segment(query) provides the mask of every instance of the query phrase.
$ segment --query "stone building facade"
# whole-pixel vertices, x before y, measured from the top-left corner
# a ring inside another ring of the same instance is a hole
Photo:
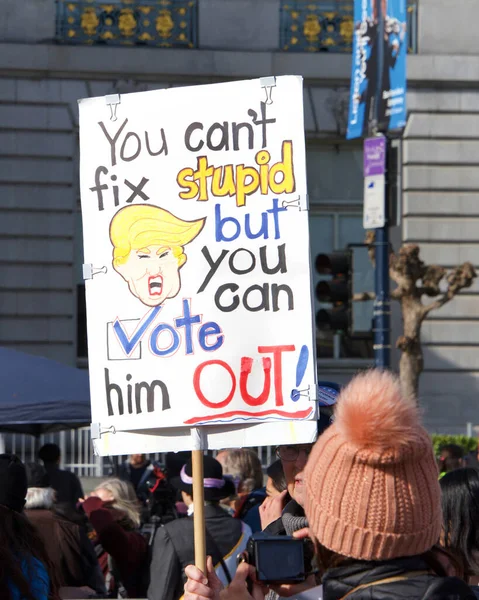
[[[0,344],[68,363],[86,367],[81,321],[84,308],[81,301],[81,225],[78,186],[78,98],[282,74],[303,75],[305,83],[305,121],[311,215],[312,252],[329,251],[362,241],[362,145],[344,140],[350,70],[350,54],[334,51],[337,40],[325,37],[323,52],[296,52],[284,30],[286,3],[279,0],[196,0],[193,42],[175,47],[175,43],[156,48],[143,45],[72,44],[58,43],[58,4],[51,0],[2,0],[0,26]],[[479,266],[479,41],[473,25],[479,12],[476,0],[458,0],[453,9],[435,0],[418,0],[414,22],[414,50],[408,59],[408,120],[401,151],[402,221],[390,232],[396,245],[403,241],[418,242],[424,260],[452,267],[466,259]],[[479,424],[479,282],[430,317],[424,326],[425,366],[420,392],[427,425],[432,431],[465,432],[468,423]],[[367,350],[346,356],[326,342],[318,355],[321,378],[345,381],[358,369],[373,364]],[[400,320],[395,311],[393,339],[400,333]],[[308,43],[320,34],[309,22]],[[349,35],[345,19],[339,35]],[[177,0],[162,0],[166,10]],[[288,3],[301,8],[301,1]]]

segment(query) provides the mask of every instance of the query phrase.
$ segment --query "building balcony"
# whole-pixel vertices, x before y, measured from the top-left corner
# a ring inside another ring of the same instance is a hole
[[[351,53],[354,28],[353,17],[354,6],[353,0],[314,1],[306,0],[282,0],[280,10],[280,50],[291,52],[340,52]],[[417,53],[417,0],[408,0],[407,16],[408,52]]]
[[[130,46],[138,45],[168,48],[197,48],[197,18],[198,0],[112,0],[105,2],[86,0],[57,0],[56,40],[60,43],[77,44],[100,44]]]

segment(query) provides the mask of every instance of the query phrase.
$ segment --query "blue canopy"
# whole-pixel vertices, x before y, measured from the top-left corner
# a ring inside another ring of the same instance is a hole
[[[87,371],[67,366],[40,356],[35,356],[2,347],[0,347],[0,431],[7,431],[32,434],[32,435],[89,425],[91,420],[89,380]]]

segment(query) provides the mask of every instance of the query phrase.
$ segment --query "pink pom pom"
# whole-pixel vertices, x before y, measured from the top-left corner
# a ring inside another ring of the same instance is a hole
[[[359,447],[367,447],[378,451],[399,448],[417,440],[420,433],[418,429],[419,419],[419,412],[414,399],[402,396],[398,379],[389,371],[372,370],[356,375],[339,396],[335,413],[335,426],[349,442]]]

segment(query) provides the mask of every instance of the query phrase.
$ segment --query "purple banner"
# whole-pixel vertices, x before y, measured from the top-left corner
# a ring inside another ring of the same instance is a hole
[[[365,177],[377,175],[382,175],[385,173],[386,151],[386,140],[385,136],[377,136],[375,137],[364,139],[364,175]]]

